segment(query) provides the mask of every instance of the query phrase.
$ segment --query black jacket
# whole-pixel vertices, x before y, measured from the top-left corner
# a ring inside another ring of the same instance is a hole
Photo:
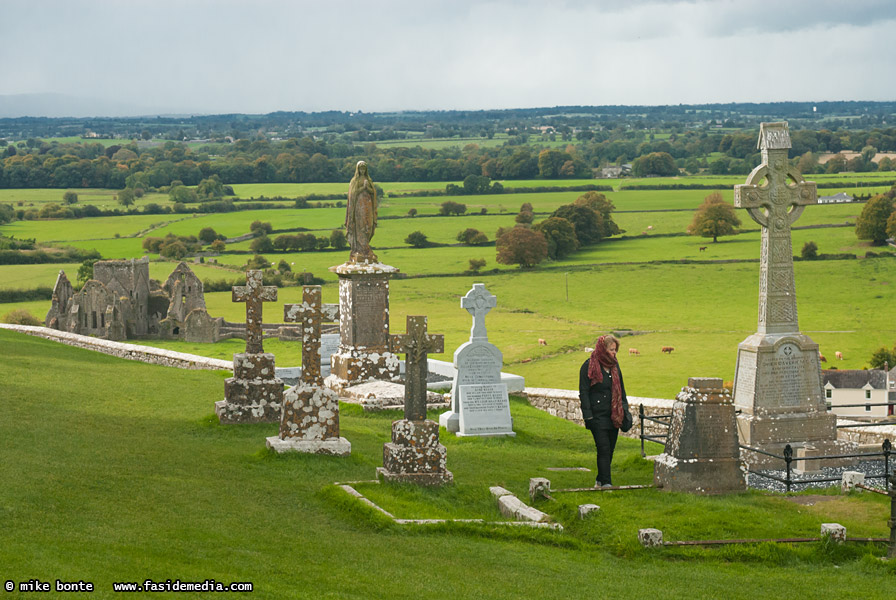
[[[612,390],[612,381],[610,376],[604,371],[605,376],[601,382],[592,385],[587,373],[590,359],[586,359],[580,369],[579,391],[582,414],[587,426],[603,429],[614,428],[611,418]],[[627,431],[631,426],[632,420],[622,375],[619,368],[619,375],[624,414],[623,431]]]

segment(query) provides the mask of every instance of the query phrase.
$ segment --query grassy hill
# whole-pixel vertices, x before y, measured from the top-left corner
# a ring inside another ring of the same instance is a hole
[[[364,414],[354,406],[342,406],[342,434],[352,442],[351,457],[275,456],[264,448],[264,437],[276,434],[277,425],[220,426],[211,405],[223,395],[223,373],[186,371],[126,361],[0,330],[0,436],[4,445],[0,484],[0,562],[4,581],[90,581],[98,592],[70,597],[112,597],[112,582],[183,581],[253,582],[256,598],[435,598],[582,597],[754,598],[759,597],[890,598],[896,565],[881,562],[882,545],[764,544],[737,547],[645,550],[635,540],[639,527],[660,527],[668,539],[817,536],[821,522],[841,522],[852,536],[886,536],[887,499],[866,494],[783,497],[752,492],[732,496],[704,498],[649,490],[625,492],[568,494],[537,504],[565,526],[563,533],[473,524],[410,528],[393,525],[331,485],[338,481],[371,480],[396,413]],[[361,490],[400,518],[467,517],[501,520],[487,487],[500,484],[525,499],[528,477],[547,476],[555,487],[590,484],[594,472],[548,472],[547,467],[593,466],[593,445],[586,430],[536,410],[517,398],[511,403],[516,439],[472,439],[443,435],[456,485],[436,490],[358,484]],[[636,442],[622,439],[615,461],[616,483],[650,483],[653,465],[640,459]],[[601,504],[600,515],[584,523],[575,519],[575,506],[587,502]]]

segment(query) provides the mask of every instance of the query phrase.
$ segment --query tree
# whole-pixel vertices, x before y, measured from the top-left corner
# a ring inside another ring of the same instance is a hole
[[[533,212],[529,211],[522,211],[515,216],[515,222],[522,225],[530,225],[534,220],[534,216]]]
[[[733,206],[725,202],[719,192],[714,192],[705,197],[704,201],[695,212],[693,220],[687,229],[687,234],[713,238],[713,242],[717,242],[718,236],[729,235],[736,233],[736,229],[741,223],[734,210]]]
[[[813,241],[807,241],[803,246],[801,252],[801,256],[803,259],[810,260],[816,259],[818,255],[818,249],[817,244]]]
[[[888,217],[887,224],[886,232],[889,237],[896,239],[896,210]]]
[[[674,159],[668,152],[654,152],[638,158],[632,163],[632,171],[634,175],[640,177],[652,175],[661,176],[670,176],[677,175],[679,172]]]
[[[856,234],[859,239],[871,240],[873,245],[883,245],[887,238],[888,222],[894,211],[894,201],[885,195],[881,194],[871,198],[865,205],[856,221]]]
[[[543,234],[547,243],[548,256],[554,260],[562,259],[578,249],[579,244],[575,232],[575,228],[571,222],[561,217],[551,217],[534,226],[534,230]]]
[[[63,195],[63,201],[67,204],[73,204],[77,203],[78,199],[78,195],[74,191],[68,190]]]
[[[175,185],[173,183],[169,191],[169,196],[172,202],[185,204],[188,203],[194,203],[198,201],[198,196],[194,190],[183,185]]]
[[[120,205],[127,207],[133,205],[135,202],[135,194],[133,188],[125,188],[117,193],[117,200]]]
[[[341,250],[346,248],[348,244],[344,231],[341,229],[334,229],[331,233],[329,239],[329,245],[333,248],[337,250]]]
[[[869,363],[873,369],[884,369],[885,365],[892,369],[896,366],[896,345],[892,350],[888,350],[886,347],[881,347],[873,353]]]
[[[213,228],[209,227],[205,227],[200,230],[198,237],[204,244],[210,244],[218,239],[223,237],[218,234]]]
[[[601,238],[609,237],[623,232],[613,220],[611,214],[615,209],[615,205],[604,194],[593,191],[589,191],[577,198],[574,202],[575,205],[586,206],[594,211],[598,214]]]
[[[264,270],[270,268],[270,263],[264,256],[260,255],[254,255],[252,259],[247,262],[246,268],[252,270]]]
[[[559,207],[551,216],[562,218],[572,223],[579,246],[584,246],[600,242],[603,236],[602,232],[604,228],[600,220],[600,215],[587,206],[572,204]]]
[[[79,267],[77,274],[77,281],[82,284],[91,279],[93,279],[94,273],[94,265],[97,261],[97,259],[86,259]]]
[[[277,268],[279,272],[284,273],[291,272],[291,266],[284,260],[286,259],[281,259],[278,264]]]
[[[188,252],[186,245],[183,242],[179,241],[171,241],[163,244],[159,250],[159,254],[164,257],[179,260],[186,256]]]
[[[219,253],[224,251],[226,248],[226,244],[223,240],[217,239],[211,243],[210,248],[212,250]]]
[[[225,189],[218,175],[213,175],[210,177],[202,180],[198,185],[196,191],[198,197],[206,199],[215,198],[222,198],[225,194]]]
[[[256,220],[250,224],[250,230],[256,237],[262,235],[271,233],[273,229],[271,223],[267,222],[261,222],[260,220]]]
[[[250,250],[257,253],[264,252],[269,252],[274,250],[274,245],[270,238],[266,235],[262,235],[252,240],[250,244]]]
[[[418,213],[417,209],[415,208],[410,208],[408,211],[407,215],[410,217],[415,217]]]
[[[497,252],[496,261],[501,264],[518,264],[522,268],[531,268],[544,260],[548,253],[547,242],[543,234],[532,229],[521,227],[515,227],[502,234],[496,241]]]
[[[474,273],[478,273],[486,264],[486,259],[473,259],[472,257],[469,261],[469,271]]]
[[[16,214],[15,209],[11,206],[7,204],[0,204],[0,224],[8,223],[16,220]]]
[[[416,248],[422,248],[428,246],[427,236],[420,231],[416,231],[411,233],[406,237],[404,241],[408,244]]]
[[[486,243],[488,240],[486,235],[482,232],[474,228],[468,228],[458,233],[456,237],[457,241],[461,242],[467,245],[478,245]]]
[[[467,209],[466,204],[459,203],[452,201],[447,201],[442,203],[440,209],[439,214],[444,216],[453,215],[461,215],[465,213]]]

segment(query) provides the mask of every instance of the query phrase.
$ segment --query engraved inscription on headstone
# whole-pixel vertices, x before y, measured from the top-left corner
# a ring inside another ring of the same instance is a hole
[[[330,334],[322,334],[320,342],[321,364],[324,365],[331,365],[331,356],[339,351],[340,335],[335,333]]]
[[[459,436],[496,434],[503,435],[513,434],[506,385],[498,384],[459,385],[460,395],[460,419]]]
[[[353,326],[355,333],[354,343],[358,346],[376,346],[384,343],[385,331],[385,295],[377,287],[380,282],[361,281],[355,284],[353,303],[355,310]]]

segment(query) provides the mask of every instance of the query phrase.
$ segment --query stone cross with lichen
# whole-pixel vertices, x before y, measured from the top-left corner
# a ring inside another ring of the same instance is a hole
[[[745,184],[735,186],[734,206],[747,209],[751,218],[761,226],[760,278],[758,332],[772,334],[799,332],[794,277],[791,226],[801,215],[806,205],[817,203],[816,183],[804,181],[802,175],[788,162],[788,154],[791,144],[786,122],[761,123],[759,142],[763,162],[751,172]]]
[[[246,286],[233,286],[232,291],[232,302],[246,302],[246,354],[259,354],[264,352],[263,347],[262,307],[264,302],[272,302],[277,300],[277,286],[264,286],[262,280],[262,270],[248,270],[246,274]]]
[[[427,353],[444,353],[444,336],[440,334],[433,334],[427,333],[427,316],[407,316],[407,334],[390,334],[389,339],[390,351],[397,353],[402,352],[406,353],[405,379],[405,397],[404,416],[406,420],[421,421],[426,419],[427,379],[428,368]]]
[[[488,292],[483,283],[475,283],[473,287],[461,300],[461,307],[467,310],[473,317],[470,340],[479,339],[487,340],[487,333],[485,325],[485,315],[497,305],[496,297]]]
[[[303,304],[284,304],[284,322],[301,322],[302,340],[302,381],[307,384],[317,386],[322,385],[320,348],[321,344],[321,325],[323,321],[331,322],[339,320],[339,304],[323,304],[321,286],[303,286]]]

